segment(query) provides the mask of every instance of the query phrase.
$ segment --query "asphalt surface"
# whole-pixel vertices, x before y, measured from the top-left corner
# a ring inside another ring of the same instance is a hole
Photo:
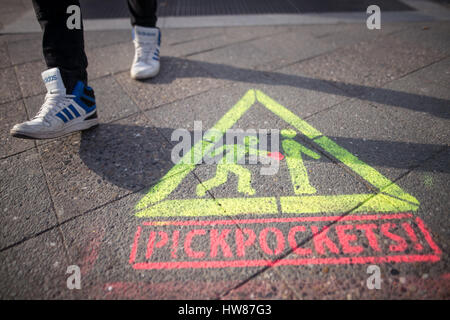
[[[0,242],[0,298],[5,299],[420,299],[448,299],[450,295],[450,221],[448,217],[450,152],[450,22],[444,21],[383,23],[381,30],[367,30],[365,23],[162,29],[161,70],[156,78],[138,83],[128,76],[134,52],[129,30],[85,31],[89,81],[95,91],[100,121],[99,127],[57,139],[35,141],[12,138],[8,132],[14,124],[31,118],[39,109],[46,91],[39,74],[46,69],[40,50],[41,33],[0,34],[0,176],[0,220],[2,227]],[[303,164],[314,193],[302,194],[296,190],[281,140],[279,150],[284,156],[275,175],[261,175],[262,164],[246,164],[254,194],[238,191],[239,176],[229,172],[227,181],[199,197],[197,189],[215,176],[218,165],[203,163],[192,167],[175,166],[170,157],[176,142],[170,140],[174,130],[181,128],[194,135],[194,121],[201,121],[203,134],[211,128],[296,130],[295,142],[319,155],[315,158],[302,153]],[[81,270],[81,289],[69,290],[67,268],[73,264]],[[372,290],[367,287],[368,265],[380,267],[381,288]],[[27,2],[3,1],[4,16],[31,9]]]

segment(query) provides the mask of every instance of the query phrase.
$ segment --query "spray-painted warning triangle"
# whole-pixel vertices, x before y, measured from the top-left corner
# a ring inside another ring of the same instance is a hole
[[[260,91],[251,89],[210,129],[206,132],[202,140],[196,143],[186,155],[145,195],[135,207],[137,217],[182,216],[211,216],[245,214],[293,214],[363,212],[387,212],[416,211],[419,205],[419,201],[390,180],[324,135],[316,129],[284,107]],[[194,155],[201,155],[200,160],[214,145],[210,138],[217,135],[217,130],[223,135],[254,105],[257,101],[300,132],[326,152],[348,167],[379,191],[375,194],[325,195],[303,195],[289,196],[201,199],[165,200],[172,193],[189,173],[197,166],[186,159],[192,159]]]

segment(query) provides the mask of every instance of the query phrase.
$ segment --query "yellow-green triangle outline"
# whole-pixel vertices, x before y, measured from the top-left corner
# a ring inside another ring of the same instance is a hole
[[[186,216],[213,216],[247,214],[270,214],[279,213],[277,197],[229,198],[203,199],[187,199],[165,200],[178,186],[189,173],[195,169],[196,165],[191,159],[201,159],[214,145],[211,138],[217,135],[218,130],[223,136],[257,101],[276,115],[292,126],[323,149],[352,170],[380,191],[376,194],[324,195],[311,195],[283,196],[278,198],[282,214],[332,213],[355,212],[400,212],[417,210],[420,203],[416,198],[404,191],[397,185],[370,166],[340,146],[286,108],[259,90],[251,89],[210,129],[206,132],[202,140],[196,143],[186,155],[160,179],[138,203],[135,207],[137,217]]]

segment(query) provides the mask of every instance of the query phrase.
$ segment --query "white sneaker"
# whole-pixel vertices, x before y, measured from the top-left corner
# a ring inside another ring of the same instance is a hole
[[[133,34],[135,49],[135,55],[130,72],[132,79],[145,79],[153,77],[158,74],[160,67],[160,53],[161,33],[158,28],[150,28],[138,26],[135,26],[133,30]]]
[[[93,89],[84,85],[83,81],[78,81],[71,95],[66,94],[66,89],[61,78],[60,72],[58,68],[53,68],[43,72],[42,77],[45,83],[47,90],[44,103],[35,117],[31,120],[14,126],[10,132],[12,136],[21,138],[42,139],[56,138],[72,132],[88,129],[98,124],[98,120],[96,110],[95,97]]]

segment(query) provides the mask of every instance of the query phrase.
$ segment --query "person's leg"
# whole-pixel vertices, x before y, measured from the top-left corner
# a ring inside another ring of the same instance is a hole
[[[87,86],[87,60],[84,50],[83,29],[69,29],[67,21],[73,12],[67,12],[68,7],[74,5],[79,6],[78,0],[60,0],[56,1],[44,0],[33,0],[37,18],[43,30],[43,52],[49,70],[42,72],[42,78],[47,89],[47,93],[43,104],[38,112],[31,120],[15,125],[10,132],[12,136],[22,138],[40,139],[55,138],[73,132],[87,129],[98,124],[96,109],[95,97],[93,89]]]
[[[71,13],[67,13],[67,8],[71,5],[75,5],[79,6],[79,0],[60,0],[56,1],[50,0],[33,0],[33,4],[37,18],[43,31],[43,52],[46,63],[49,69],[55,67],[59,68],[64,83],[69,94],[75,86],[78,80],[80,80],[87,84],[87,74],[86,70],[88,63],[84,48],[83,25],[81,21],[81,29],[68,29],[66,23]]]
[[[157,18],[156,14],[157,8],[157,0],[128,0],[128,5],[131,17],[131,25],[133,26],[137,25],[142,27],[155,28],[156,26]]]
[[[157,18],[156,14],[157,6],[157,0],[127,0],[131,18],[131,23],[133,27],[133,38],[135,46],[135,55],[130,72],[132,78],[137,79],[145,79],[153,77],[159,73],[160,65],[160,52],[161,32],[156,26]]]

